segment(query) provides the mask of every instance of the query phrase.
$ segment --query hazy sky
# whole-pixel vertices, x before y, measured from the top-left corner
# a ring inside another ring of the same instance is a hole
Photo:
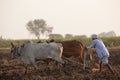
[[[36,37],[31,35],[27,30],[26,28],[26,24],[29,20],[40,19],[44,19],[47,23],[49,25],[53,27],[54,27],[53,32],[54,33],[58,33],[63,35],[66,34],[83,35],[85,35],[84,34],[88,36],[94,33],[98,34],[102,32],[107,32],[113,30],[114,30],[117,35],[120,36],[120,0],[0,0],[0,35],[4,36],[3,37],[3,38],[12,39],[23,39]]]

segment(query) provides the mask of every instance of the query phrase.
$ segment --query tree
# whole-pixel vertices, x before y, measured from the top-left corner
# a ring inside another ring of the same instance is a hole
[[[42,34],[43,35],[47,34],[47,35],[51,33],[52,33],[53,27],[49,27],[46,23],[47,22],[42,19],[36,19],[34,20],[32,22],[32,20],[28,22],[26,27],[28,31],[32,34],[34,34],[37,38],[38,40]]]

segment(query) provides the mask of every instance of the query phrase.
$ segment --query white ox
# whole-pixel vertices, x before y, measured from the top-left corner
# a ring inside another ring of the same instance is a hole
[[[42,60],[47,59],[49,58],[61,63],[64,63],[61,57],[62,57],[63,48],[61,43],[56,43],[52,42],[54,43],[26,43],[22,49],[21,47],[21,59],[27,66],[27,64],[31,64],[32,63],[35,69],[38,69],[37,65],[35,61],[35,59],[44,59]],[[26,71],[27,73],[27,69],[26,67]]]

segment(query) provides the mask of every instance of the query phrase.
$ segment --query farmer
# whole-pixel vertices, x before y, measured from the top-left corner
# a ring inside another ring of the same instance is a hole
[[[114,73],[111,66],[108,64],[108,61],[109,53],[107,49],[102,41],[103,40],[98,39],[97,35],[95,34],[94,34],[91,36],[92,40],[92,44],[85,49],[87,50],[91,48],[95,48],[99,59],[99,63],[100,67],[99,72],[103,71],[102,70],[102,64],[108,67],[109,71],[114,74]]]

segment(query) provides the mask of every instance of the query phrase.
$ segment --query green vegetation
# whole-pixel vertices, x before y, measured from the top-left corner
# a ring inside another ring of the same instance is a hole
[[[114,46],[120,46],[120,37],[110,37],[108,38],[101,38],[107,47],[114,47],[112,46],[116,47]],[[66,39],[68,38],[63,39],[65,38],[61,38],[55,39],[58,43],[59,42],[69,40],[76,40],[81,42],[86,46],[90,44],[92,40],[90,39],[92,38],[83,38],[77,37],[79,38],[72,38]],[[0,48],[10,48],[11,47],[10,44],[11,42],[16,43],[19,41],[20,41],[22,45],[24,43],[29,40],[0,40]],[[41,39],[42,43],[43,42],[49,41],[49,39],[45,40],[47,39]],[[35,42],[38,42],[40,40],[37,39],[35,39],[31,41]]]

